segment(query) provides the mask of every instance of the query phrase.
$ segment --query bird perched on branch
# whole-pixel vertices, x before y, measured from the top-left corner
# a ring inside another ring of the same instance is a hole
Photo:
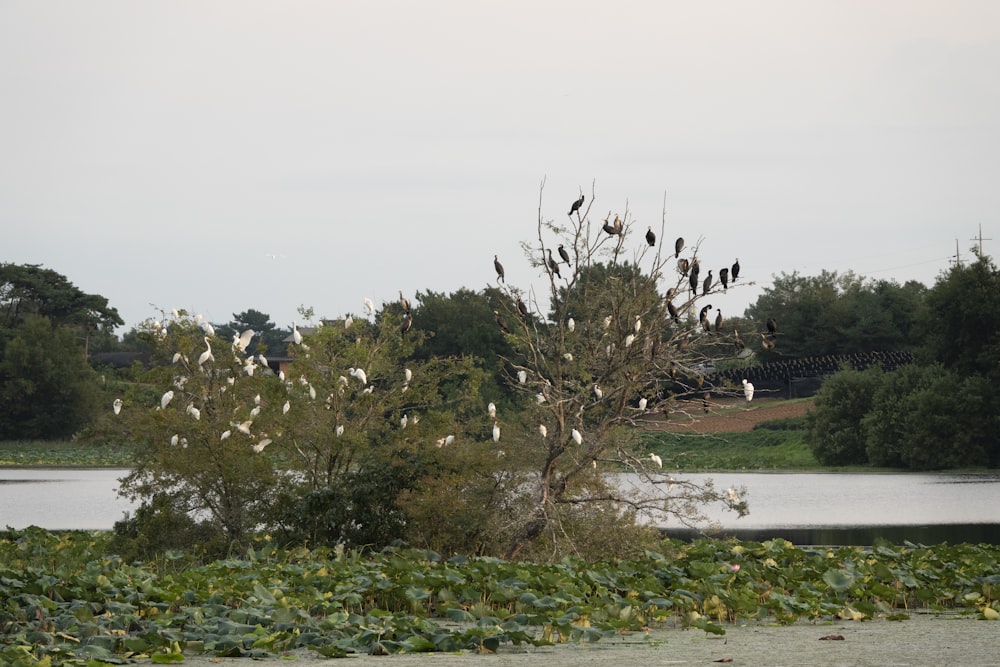
[[[690,269],[690,263],[686,258],[682,258],[677,261],[678,270],[682,275],[682,277],[687,277]]]
[[[505,276],[504,269],[502,265],[499,261],[497,256],[495,253],[494,260],[494,267],[498,277],[498,282],[505,282]]]
[[[570,257],[568,253],[563,244],[559,244],[558,249],[559,254],[562,259],[567,265],[567,266],[571,265]]]
[[[404,296],[401,290],[399,290],[399,302],[402,308],[404,313],[409,314],[411,310],[410,306],[410,302]]]
[[[719,279],[723,287],[724,291],[726,291],[728,287],[729,279],[729,269],[724,267],[719,271]]]
[[[495,320],[499,329],[505,334],[510,334],[510,331],[506,325],[503,321],[498,311],[494,309]]]
[[[710,269],[706,277],[703,282],[703,294],[707,294],[712,286],[713,282],[712,270]]]
[[[740,272],[740,263],[737,257],[731,268],[731,274],[732,280],[735,284]]]
[[[656,234],[652,231],[651,226],[649,226],[645,235],[646,242],[650,247],[654,247],[656,244]]]
[[[547,260],[549,269],[556,277],[561,278],[561,275],[559,269],[559,262],[555,261],[552,255],[552,250],[547,248],[548,254],[548,258]]]
[[[678,237],[675,242],[675,258],[679,258],[679,253],[684,249],[685,242],[683,237]]]
[[[777,324],[774,318],[769,318],[766,322],[766,326],[769,332],[773,337],[776,333]]]
[[[571,208],[568,215],[572,215],[574,212],[578,212],[582,206],[585,200],[584,194],[581,194],[579,198],[572,203]]]

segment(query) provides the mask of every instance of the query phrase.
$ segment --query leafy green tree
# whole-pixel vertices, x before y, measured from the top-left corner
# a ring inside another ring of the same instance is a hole
[[[50,269],[43,268],[39,265],[2,263],[0,267],[0,336],[20,324],[28,315],[38,315],[48,318],[54,326],[68,325],[74,327],[83,342],[82,351],[86,356],[89,337],[92,332],[98,330],[109,332],[123,323],[115,308],[109,307],[106,297],[82,292],[62,275]]]
[[[637,453],[637,430],[630,427],[677,408],[677,400],[699,394],[703,377],[696,367],[708,359],[705,352],[717,337],[703,332],[698,316],[721,286],[715,284],[708,295],[690,289],[688,278],[675,268],[673,253],[633,236],[629,211],[601,224],[591,221],[588,209],[560,224],[538,217],[537,244],[524,244],[529,264],[546,278],[548,298],[542,301],[534,292],[505,283],[501,317],[514,353],[503,359],[511,386],[526,397],[526,408],[518,418],[529,427],[522,436],[528,446],[513,465],[522,475],[523,501],[512,518],[506,557],[531,553],[538,539],[550,554],[586,548],[570,538],[597,513],[622,519],[603,526],[608,530],[628,529],[633,518],[644,512],[664,512],[682,521],[695,521],[705,503],[720,502],[741,513],[747,508],[736,490],[722,494],[710,486],[673,480],[673,485],[661,485],[665,478],[654,461]],[[618,489],[607,475],[609,469],[637,471],[648,478],[650,492],[630,494]],[[556,243],[567,250],[572,261],[556,265]],[[688,262],[698,262],[698,248],[691,249]]]
[[[292,332],[288,329],[279,329],[266,313],[253,309],[249,309],[240,313],[234,313],[233,318],[229,323],[214,325],[216,335],[223,340],[231,341],[234,335],[238,336],[248,330],[253,330],[255,334],[247,351],[252,354],[262,352],[267,355],[281,356],[285,354],[286,345],[283,341]]]
[[[0,403],[5,407],[0,416],[0,439],[48,439],[68,437],[82,427],[95,413],[100,396],[96,374],[85,361],[73,328],[69,326],[54,326],[46,316],[28,313],[9,332],[10,337],[3,345],[3,355],[0,361]]]
[[[809,443],[815,457],[822,465],[857,465],[867,463],[866,433],[861,423],[871,406],[872,398],[882,381],[882,371],[877,368],[870,368],[863,371],[842,370],[826,380],[816,397],[813,409],[807,415],[807,426]]]

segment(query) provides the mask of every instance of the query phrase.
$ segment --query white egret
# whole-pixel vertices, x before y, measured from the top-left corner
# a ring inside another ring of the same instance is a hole
[[[546,399],[543,393],[537,393],[536,396],[536,400],[537,404],[543,404],[546,400]]]
[[[575,322],[574,318],[570,317],[567,322],[567,328],[569,332],[573,332],[575,329]]]
[[[231,430],[227,430],[223,432],[220,436],[220,441],[228,439],[231,435]]]
[[[169,390],[162,395],[160,402],[161,409],[165,409],[169,404],[174,396],[174,392],[171,390]]]
[[[250,417],[256,418],[259,414],[261,410],[261,406],[257,405],[249,413]]]
[[[411,369],[407,368],[404,371],[405,382],[408,383],[412,380],[412,376],[413,376]]]
[[[317,394],[315,389],[311,383],[308,386],[308,391],[310,398],[314,400],[315,399]]]
[[[115,415],[121,414],[120,413],[124,404],[121,398],[116,398],[113,403],[113,411]]]
[[[170,438],[170,442],[171,446],[176,446],[179,442],[179,435],[175,434]]]
[[[241,333],[237,338],[234,333],[234,345],[240,352],[245,352],[256,332],[252,329],[247,329]]]
[[[345,328],[349,328],[352,326],[353,322],[353,317],[349,315],[344,321],[344,324]]]
[[[634,334],[628,334],[625,339],[624,343],[626,348],[630,347],[634,342],[636,337]]]
[[[568,362],[572,362],[574,358],[572,354],[568,352],[563,354],[563,358]]]
[[[302,334],[298,331],[297,326],[295,322],[293,322],[293,327],[292,336],[294,344],[299,345],[301,344],[303,339]]]
[[[593,391],[598,400],[602,399],[604,394],[603,391],[596,382],[593,386]]]
[[[412,417],[412,422],[415,427],[418,423],[419,425],[420,418],[418,414],[414,413]]]
[[[343,435],[345,428],[343,425],[338,425],[336,428],[335,432],[337,437],[339,437]]]
[[[639,399],[638,405],[638,409],[643,411],[646,410],[647,404],[647,398],[643,397]]]
[[[186,437],[182,437],[180,440],[180,444],[182,448],[186,449],[188,446],[188,441]]]
[[[254,422],[251,420],[247,420],[235,426],[239,432],[245,435],[251,435],[250,428]]]
[[[269,366],[268,361],[264,355],[262,354],[258,354],[258,358],[260,366],[266,368]]]
[[[496,416],[496,404],[491,401],[488,405],[488,414],[490,418],[495,418]]]
[[[492,431],[492,435],[494,442],[498,442],[500,438],[500,428],[497,422],[495,422]]]
[[[255,405],[260,405],[261,403],[261,397],[259,393],[254,396],[254,401]]]
[[[214,362],[214,359],[208,337],[202,337],[205,343],[207,348],[199,357],[198,362],[199,367],[210,361]]]
[[[176,364],[177,363],[183,358],[181,353],[179,352],[175,352],[172,358],[172,363]]]
[[[256,453],[261,453],[264,449],[266,447],[271,444],[272,440],[268,438],[264,438],[258,443],[253,446],[253,451]]]
[[[640,315],[635,315],[634,328],[635,333],[638,334],[640,330],[642,325]]]
[[[454,435],[450,434],[445,438],[444,445],[448,446],[454,443],[455,437]]]
[[[539,432],[543,438],[547,438],[547,428],[544,424],[540,424],[539,427]]]
[[[577,445],[582,445],[582,434],[578,430],[574,428],[571,432],[572,438]]]
[[[525,384],[527,378],[527,374],[525,370],[519,370],[517,375],[518,377],[519,384]]]
[[[752,401],[754,393],[754,385],[744,378],[742,382],[744,389],[744,395],[747,402]]]
[[[656,454],[651,452],[650,457],[651,461],[656,464],[659,468],[662,468],[662,459]]]
[[[362,386],[368,385],[367,376],[364,370],[360,368],[354,368],[352,367],[348,369],[350,375],[356,378],[361,382]]]
[[[375,306],[373,302],[369,297],[365,297],[363,301],[365,307],[369,314],[374,315],[375,311]]]
[[[290,405],[290,401],[286,400],[286,401],[283,406],[282,411],[283,414],[287,414],[289,411],[291,406]]]
[[[443,437],[436,440],[435,443],[438,448],[442,448],[444,446],[445,442],[445,437],[444,439]]]
[[[404,413],[400,420],[400,428],[405,429],[408,423],[408,418],[406,414]]]
[[[609,328],[612,321],[612,316],[609,315],[604,318],[603,322],[603,326],[606,330],[607,329]]]
[[[186,412],[194,417],[195,420],[200,420],[201,415],[200,410],[193,405],[194,404],[189,404],[186,409]]]
[[[210,337],[215,337],[215,331],[213,325],[207,321],[202,321],[200,325],[205,334]]]
[[[279,369],[278,377],[279,381],[284,382],[286,378],[284,371],[280,370]]]
[[[371,385],[367,387],[362,391],[362,394],[369,395],[373,393],[374,389],[374,385]]]

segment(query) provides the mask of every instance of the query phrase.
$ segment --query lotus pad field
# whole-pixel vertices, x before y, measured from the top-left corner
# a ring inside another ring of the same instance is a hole
[[[728,623],[754,618],[785,625],[802,620],[905,618],[912,609],[949,609],[988,619],[998,617],[995,591],[1000,581],[1000,547],[984,545],[890,546],[802,549],[780,539],[766,542],[668,541],[636,561],[593,562],[570,559],[548,565],[486,558],[446,557],[426,551],[398,549],[375,554],[344,553],[327,549],[280,549],[265,543],[245,557],[191,565],[177,552],[155,563],[126,563],[107,553],[110,536],[104,533],[53,533],[31,529],[0,533],[0,663],[11,665],[84,665],[182,662],[187,655],[266,657],[306,649],[326,658],[361,653],[492,651],[504,645],[541,645],[558,642],[598,642],[659,627],[683,625],[722,635]]]

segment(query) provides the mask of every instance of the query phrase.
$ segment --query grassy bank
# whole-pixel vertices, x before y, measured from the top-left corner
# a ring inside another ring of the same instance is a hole
[[[70,440],[46,441],[0,441],[0,466],[11,466],[30,467],[34,466],[57,467],[130,467],[134,458],[133,453],[129,448],[107,446],[95,446],[89,443],[85,444]]]
[[[644,435],[643,443],[647,450],[660,456],[665,468],[685,470],[805,470],[821,468],[805,440],[805,417],[796,417],[761,423],[747,432],[708,434],[653,432]]]

